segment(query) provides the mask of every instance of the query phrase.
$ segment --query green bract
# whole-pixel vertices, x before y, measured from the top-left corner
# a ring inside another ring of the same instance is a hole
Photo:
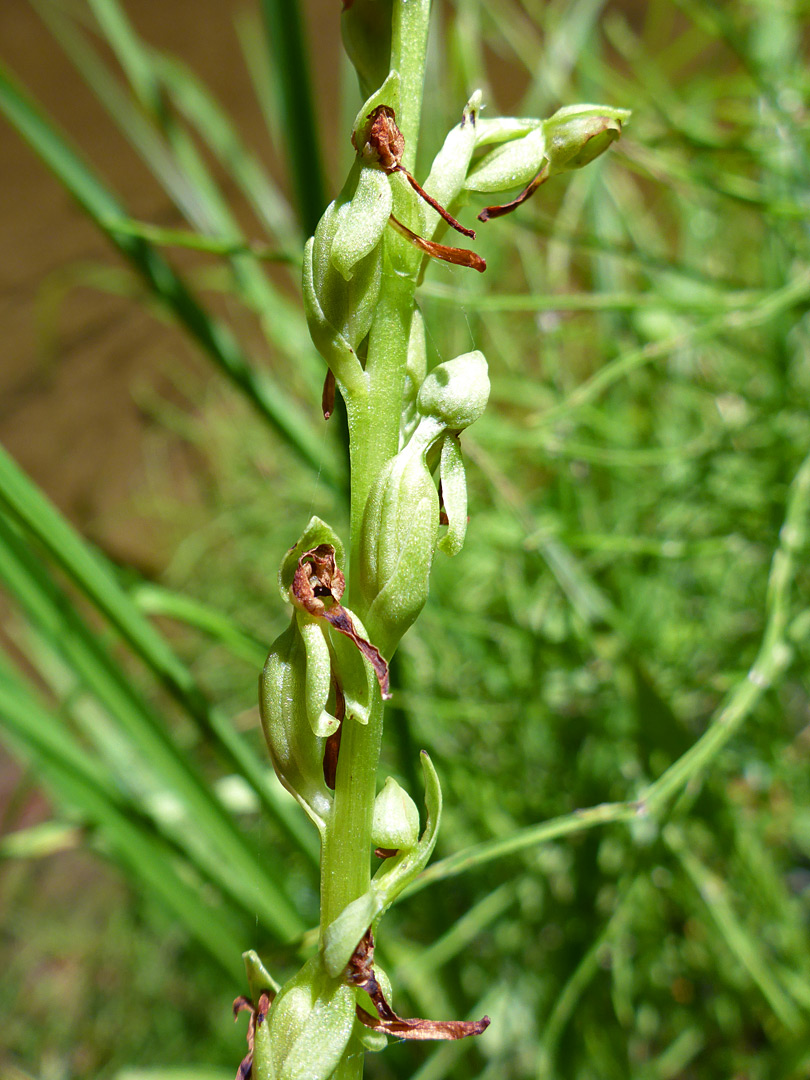
[[[341,981],[326,974],[319,957],[313,957],[284,987],[276,997],[266,1019],[257,1028],[253,1062],[253,1076],[258,1080],[328,1080],[336,1068],[351,1037],[355,1021],[355,992]]]
[[[439,780],[429,756],[423,750],[421,755],[425,781],[425,803],[427,811],[427,822],[422,836],[413,848],[400,851],[397,856],[387,859],[374,877],[367,892],[347,906],[338,918],[326,928],[323,939],[322,953],[326,972],[336,977],[343,971],[361,939],[369,928],[375,929],[381,917],[402,891],[427,864],[435,846],[441,816],[442,798]]]

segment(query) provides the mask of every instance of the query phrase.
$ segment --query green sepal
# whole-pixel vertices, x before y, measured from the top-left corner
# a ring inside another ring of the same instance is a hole
[[[290,591],[299,560],[302,555],[322,544],[330,544],[335,550],[335,559],[338,566],[345,565],[345,550],[342,542],[336,532],[325,521],[313,515],[296,544],[285,554],[279,569],[278,580],[281,597],[284,602],[290,603]]]
[[[247,980],[251,999],[256,1003],[263,992],[277,993],[280,989],[279,985],[270,974],[255,950],[248,950],[241,955],[245,965]]]
[[[330,652],[324,630],[323,621],[314,618],[303,611],[297,610],[294,615],[306,651],[305,704],[307,718],[313,734],[319,738],[327,738],[337,730],[339,723],[338,719],[327,711],[326,707],[332,683],[332,666]]]
[[[427,819],[423,834],[415,847],[386,860],[373,879],[367,892],[347,906],[325,931],[322,946],[323,961],[327,973],[336,978],[342,973],[360,941],[370,926],[375,929],[379,920],[401,892],[426,867],[435,846],[441,817],[442,799],[439,780],[428,754],[422,750],[421,757],[425,780],[425,800]]]
[[[440,468],[442,500],[448,523],[447,532],[438,540],[437,547],[450,557],[456,555],[462,549],[467,527],[467,492],[465,467],[458,437],[449,433],[442,442]]]
[[[326,631],[332,653],[334,672],[345,699],[346,718],[350,718],[363,725],[368,724],[374,697],[375,689],[378,684],[372,665],[350,639],[327,625]],[[367,641],[370,640],[367,632],[357,616],[349,608],[344,608],[350,616],[356,633]]]
[[[350,986],[326,975],[318,956],[309,960],[299,972],[284,986],[275,999],[265,1021],[257,1029],[254,1048],[253,1069],[268,1080],[328,1080],[340,1062],[353,1031],[355,1020],[355,992]],[[261,1028],[268,1030],[259,1044],[258,1038]]]
[[[273,643],[259,681],[259,699],[262,727],[276,774],[283,785],[303,807],[321,833],[331,812],[332,796],[324,781],[323,770],[324,742],[313,735],[306,710],[306,649],[294,615],[289,626]]]
[[[347,283],[353,278],[356,265],[379,245],[392,210],[393,198],[389,177],[377,166],[362,167],[356,189],[349,203],[340,208],[339,224],[330,249],[330,261]]]
[[[460,431],[474,423],[484,412],[489,398],[490,386],[486,359],[481,352],[476,350],[439,364],[430,371],[423,383],[417,398],[417,409],[422,416],[434,418],[444,428],[451,431]]]
[[[485,146],[499,144],[517,139],[542,127],[543,120],[534,118],[498,117],[493,118],[479,117],[476,126],[476,138],[475,149]]]
[[[377,90],[370,94],[356,115],[352,131],[352,141],[358,153],[361,154],[367,141],[371,123],[369,116],[378,106],[385,105],[394,110],[395,114],[399,112],[400,104],[400,76],[398,71],[392,69],[379,85]]]
[[[451,208],[464,189],[467,173],[473,152],[477,144],[477,130],[478,117],[482,104],[482,91],[475,90],[463,111],[462,121],[449,132],[442,147],[433,162],[430,173],[423,186],[425,191],[446,208]],[[429,230],[432,235],[438,229],[443,231],[447,226],[435,211],[428,211]]]
[[[546,158],[546,139],[542,126],[525,135],[507,142],[499,146],[484,157],[471,172],[466,181],[466,189],[470,191],[483,192],[500,192],[525,185],[537,174]]]

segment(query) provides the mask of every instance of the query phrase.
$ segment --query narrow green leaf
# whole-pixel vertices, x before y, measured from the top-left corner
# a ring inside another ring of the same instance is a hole
[[[141,238],[109,231],[108,238],[141,274],[156,298],[191,335],[221,370],[248,398],[260,414],[273,426],[304,461],[333,487],[338,483],[336,472],[329,458],[322,460],[319,451],[321,441],[293,401],[266,374],[254,370],[228,328],[210,317],[195,299],[184,282],[161,256]],[[0,109],[87,213],[103,228],[106,222],[130,216],[118,201],[92,172],[52,124],[46,120],[14,81],[5,67],[0,63]]]
[[[271,75],[274,88],[281,102],[287,159],[304,235],[313,235],[327,202],[319,138],[319,126],[314,109],[308,58],[304,42],[299,0],[262,0],[261,6],[269,51],[273,64]]]

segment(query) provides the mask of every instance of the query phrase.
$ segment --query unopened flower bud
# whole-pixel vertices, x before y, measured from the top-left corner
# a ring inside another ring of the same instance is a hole
[[[393,777],[389,777],[374,801],[372,832],[372,844],[377,847],[391,851],[406,851],[416,846],[419,839],[419,814],[416,805],[411,797],[396,781]]]
[[[422,417],[432,417],[448,430],[459,431],[469,426],[483,414],[489,397],[490,387],[486,360],[480,351],[473,351],[440,364],[432,369],[424,381],[417,397],[417,408]]]
[[[542,124],[547,146],[545,150],[550,166],[550,173],[566,171],[583,167],[605,152],[611,144],[621,136],[622,124],[630,115],[630,110],[612,108],[600,105],[576,105],[560,109]]]

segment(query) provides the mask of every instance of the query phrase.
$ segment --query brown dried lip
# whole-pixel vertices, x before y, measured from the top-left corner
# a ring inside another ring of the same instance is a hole
[[[489,1016],[477,1021],[437,1021],[425,1019],[399,1017],[389,1005],[377,980],[373,970],[374,941],[372,932],[369,928],[351,958],[346,970],[346,978],[349,983],[365,991],[371,999],[378,1013],[377,1018],[357,1004],[356,1014],[361,1023],[370,1028],[402,1039],[421,1040],[456,1040],[482,1033],[490,1024]]]
[[[345,576],[336,564],[335,549],[331,544],[322,544],[301,555],[294,575],[291,591],[293,602],[313,617],[325,619],[336,630],[349,638],[372,665],[379,684],[383,699],[391,698],[388,664],[377,648],[357,633],[349,613],[339,602],[345,589]]]
[[[391,174],[395,172],[402,173],[419,196],[439,214],[447,224],[462,234],[472,239],[476,237],[475,231],[462,225],[435,199],[427,193],[409,171],[405,169],[401,162],[405,147],[405,140],[397,125],[394,110],[387,105],[379,105],[366,117],[372,121],[362,153],[375,158],[384,172]],[[360,151],[352,136],[352,141],[356,150]]]
[[[240,996],[235,999],[232,1007],[235,1021],[241,1012],[246,1010],[250,1012],[250,1016],[246,1036],[248,1051],[238,1068],[235,1080],[249,1080],[252,1070],[256,1027],[264,1022],[268,1012],[274,996],[271,992],[265,991],[260,996],[258,1006],[254,1006],[252,1000],[245,996]]]

